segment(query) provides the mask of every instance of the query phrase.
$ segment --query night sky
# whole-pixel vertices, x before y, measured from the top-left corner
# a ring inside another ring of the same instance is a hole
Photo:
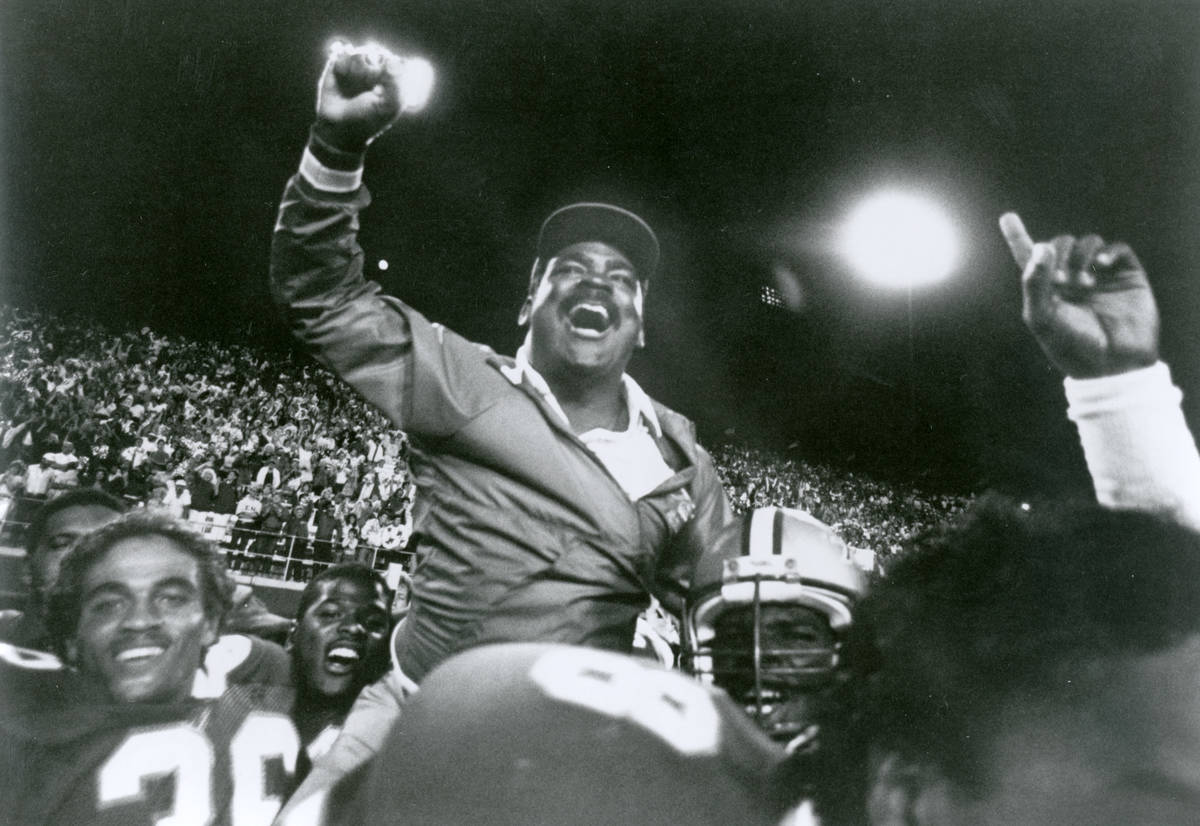
[[[1200,348],[1192,331],[1200,312],[1200,3],[1190,2],[680,2],[429,0],[349,3],[264,0],[6,0],[0,7],[1,272],[4,299],[195,335],[278,344],[284,334],[264,289],[269,237],[281,188],[300,157],[326,44],[336,35],[420,53],[435,65],[439,82],[427,112],[406,120],[371,148],[366,176],[375,198],[360,238],[384,288],[466,335],[511,353],[520,339],[515,323],[541,218],[573,199],[611,199],[643,213],[663,240],[665,261],[648,300],[648,348],[631,370],[652,394],[696,419],[710,442],[728,430],[812,457],[928,481],[1037,491],[1079,484],[1081,462],[1056,378],[1020,324],[1017,274],[994,223],[1002,210],[1017,209],[1035,236],[1093,231],[1130,242],[1147,266],[1163,307],[1164,351],[1200,423]],[[949,281],[906,294],[863,285],[832,250],[831,239],[851,203],[883,184],[911,186],[936,199],[954,216],[966,253]],[[768,310],[757,297],[782,269],[793,274],[806,299],[801,313]]]

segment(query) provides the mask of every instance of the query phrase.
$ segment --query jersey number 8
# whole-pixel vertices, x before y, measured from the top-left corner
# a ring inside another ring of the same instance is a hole
[[[535,662],[530,671],[530,677],[546,695],[558,700],[587,708],[610,717],[628,719],[653,734],[681,754],[695,756],[716,754],[719,745],[720,718],[712,699],[704,687],[678,674],[644,666],[634,660],[615,654],[592,650],[563,649],[546,653]]]

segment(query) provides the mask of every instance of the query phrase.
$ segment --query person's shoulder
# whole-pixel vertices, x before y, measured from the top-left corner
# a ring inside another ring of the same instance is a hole
[[[5,718],[16,717],[26,713],[35,713],[63,702],[73,676],[58,657],[46,651],[7,643],[0,643],[0,712]]]
[[[290,656],[280,645],[251,635],[237,634],[227,634],[221,636],[216,643],[207,650],[202,668],[198,671],[193,690],[193,696],[203,698],[218,698],[234,685],[271,685],[288,687],[292,685],[291,663]]]
[[[13,609],[0,610],[0,642],[24,648],[41,649],[47,648],[47,632],[43,623],[30,613]]]

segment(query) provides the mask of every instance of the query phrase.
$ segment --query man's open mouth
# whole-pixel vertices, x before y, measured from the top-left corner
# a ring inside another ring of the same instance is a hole
[[[326,668],[329,672],[340,675],[349,673],[356,668],[361,659],[361,653],[355,648],[343,643],[336,643],[326,652]]]
[[[591,302],[581,302],[570,309],[567,314],[567,320],[575,332],[586,335],[601,335],[613,326],[613,315],[607,307],[602,304]]]
[[[138,664],[147,662],[152,660],[163,654],[166,649],[160,646],[141,646],[122,650],[117,653],[114,658],[118,663],[125,664]]]

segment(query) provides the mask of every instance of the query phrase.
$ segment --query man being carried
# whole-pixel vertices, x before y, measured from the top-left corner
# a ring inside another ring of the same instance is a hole
[[[297,337],[322,361],[411,436],[411,464],[420,493],[413,536],[417,553],[413,605],[397,641],[400,668],[414,682],[454,651],[489,642],[536,639],[629,651],[637,616],[653,595],[678,612],[696,556],[732,517],[710,457],[698,446],[692,422],[650,399],[625,371],[634,352],[644,344],[644,301],[659,258],[658,239],[641,217],[607,204],[576,204],[554,211],[541,228],[529,289],[517,320],[528,332],[515,357],[502,357],[441,327],[363,278],[363,253],[356,240],[360,213],[370,201],[361,179],[366,145],[396,122],[405,104],[400,91],[405,61],[387,52],[343,49],[330,59],[319,82],[315,123],[299,169],[284,193],[272,245],[271,286]]]

